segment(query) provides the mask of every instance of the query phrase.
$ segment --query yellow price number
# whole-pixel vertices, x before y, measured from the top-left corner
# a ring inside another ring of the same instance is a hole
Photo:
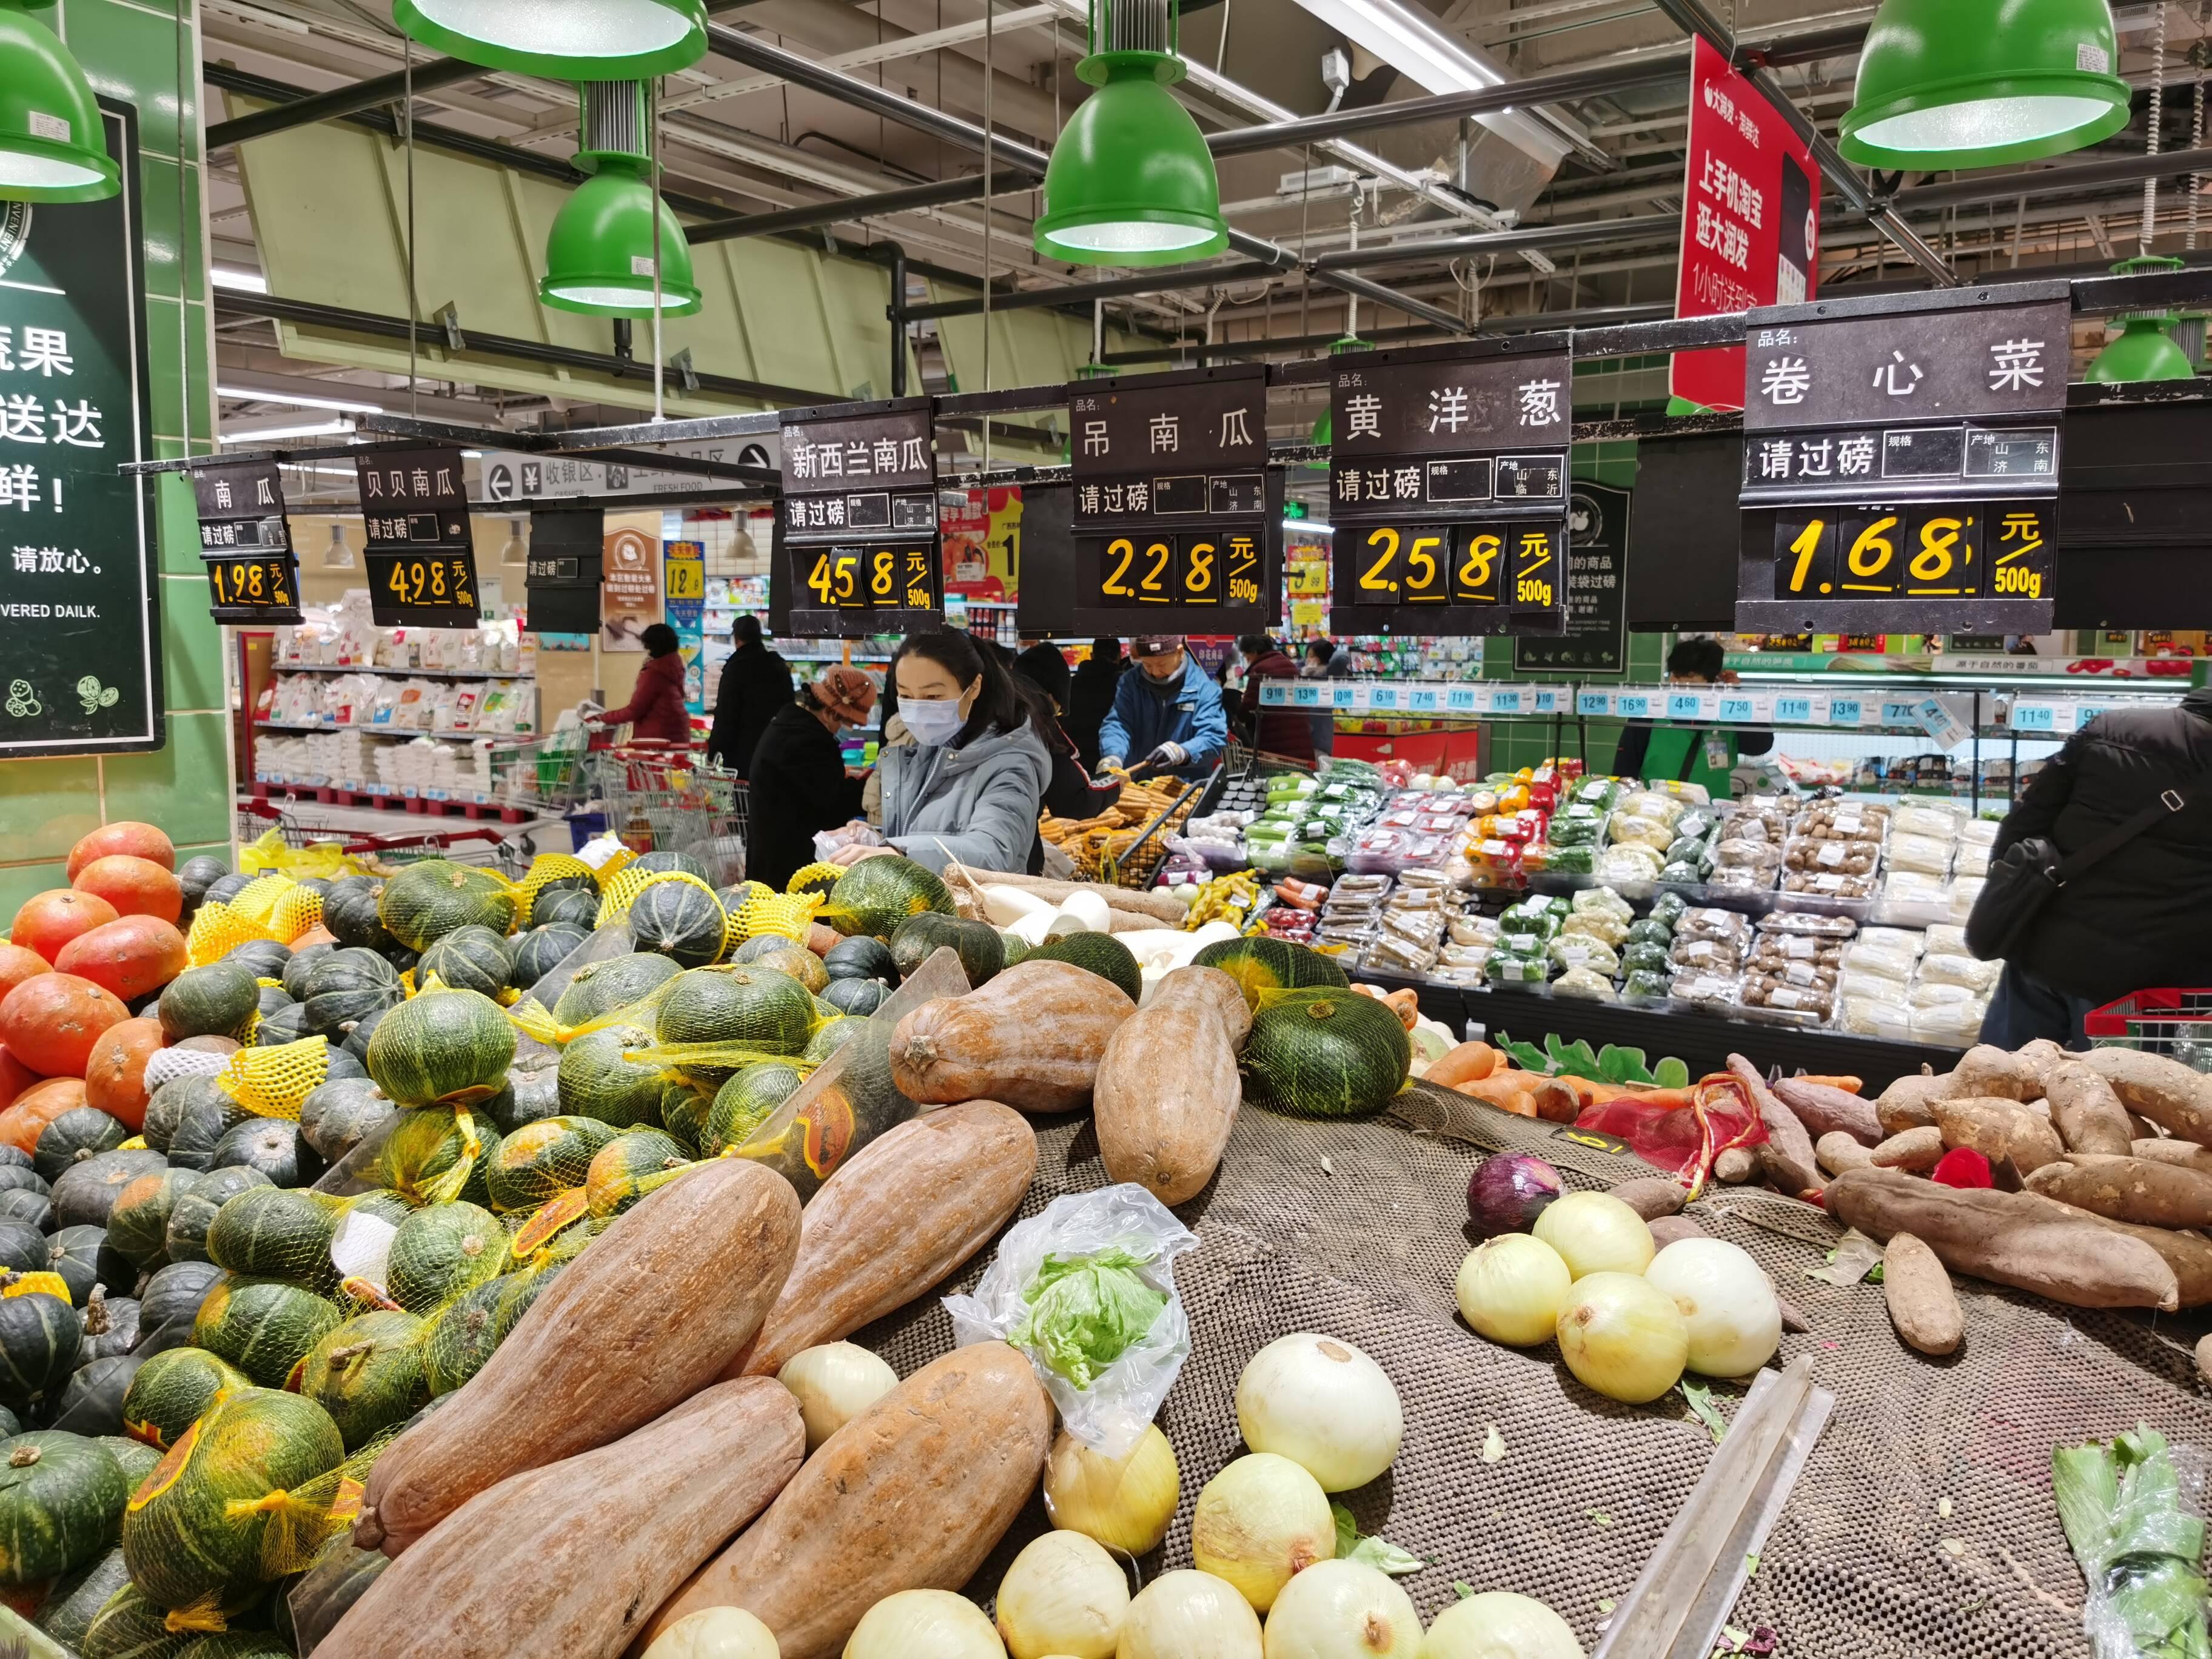
[[[892,607],[897,587],[897,556],[895,549],[880,548],[872,550],[869,557],[869,593],[872,603],[879,607]]]
[[[1409,604],[1443,605],[1449,603],[1449,556],[1445,536],[1409,531],[1405,558],[1406,572],[1403,586],[1403,600]]]
[[[671,559],[665,564],[666,597],[672,600],[703,599],[705,590],[704,562],[697,559]]]
[[[1107,544],[1104,556],[1105,568],[1101,584],[1102,596],[1113,599],[1134,599],[1135,589],[1129,584],[1128,576],[1135,554],[1135,544],[1129,538],[1116,538]]]
[[[860,556],[854,550],[842,549],[819,551],[805,580],[821,606],[845,608],[864,607],[866,602],[859,588]]]
[[[1368,603],[1395,602],[1401,586],[1392,569],[1403,542],[1400,531],[1388,526],[1373,530],[1366,538],[1366,546],[1372,556],[1360,555],[1364,563],[1357,582],[1360,592]]]
[[[1833,517],[1810,514],[1802,520],[1784,516],[1777,525],[1776,599],[1832,596],[1834,591],[1837,526]]]
[[[1456,559],[1452,579],[1453,599],[1458,604],[1494,605],[1499,601],[1498,565],[1504,548],[1502,538],[1495,533],[1479,532],[1469,536]]]
[[[385,585],[400,605],[475,610],[477,602],[470,590],[469,568],[465,560],[434,558],[401,558],[393,561]]]
[[[1893,594],[1898,588],[1896,540],[1904,521],[1896,514],[1846,518],[1839,533],[1849,538],[1836,584],[1843,593]]]
[[[1180,570],[1180,585],[1182,602],[1193,605],[1212,605],[1220,603],[1220,550],[1215,542],[1200,538],[1189,538],[1183,545]]]
[[[1175,551],[1172,544],[1160,539],[1146,544],[1139,556],[1139,573],[1135,587],[1139,604],[1167,604],[1175,601],[1173,571]]]
[[[1979,586],[1976,565],[1977,521],[1970,513],[1940,509],[1914,521],[1912,552],[1906,563],[1905,592],[1915,597],[1956,597],[1974,595]]]
[[[282,567],[257,562],[231,562],[213,563],[208,568],[216,607],[223,608],[276,607],[289,609],[294,601],[289,591]]]

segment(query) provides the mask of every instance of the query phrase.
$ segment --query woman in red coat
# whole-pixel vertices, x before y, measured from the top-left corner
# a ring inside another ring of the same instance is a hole
[[[685,665],[676,632],[665,623],[653,623],[641,631],[641,640],[650,655],[638,672],[631,700],[624,706],[587,717],[592,722],[611,726],[629,722],[633,726],[633,740],[659,740],[688,746],[692,738],[684,692]]]

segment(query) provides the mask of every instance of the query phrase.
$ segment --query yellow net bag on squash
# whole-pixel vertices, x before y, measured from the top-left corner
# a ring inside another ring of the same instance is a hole
[[[196,913],[187,936],[187,951],[191,966],[207,966],[221,959],[240,945],[251,941],[275,939],[271,930],[223,902],[217,901],[203,903]]]
[[[597,886],[601,876],[587,864],[570,854],[543,854],[537,856],[523,877],[514,884],[518,908],[518,928],[531,927],[537,896],[554,881],[588,878]]]
[[[324,902],[320,892],[314,888],[295,884],[278,898],[267,923],[276,939],[289,945],[321,924]]]
[[[330,1048],[326,1039],[317,1034],[289,1043],[241,1048],[230,1056],[227,1069],[216,1078],[217,1086],[247,1110],[261,1116],[297,1121],[306,1097],[327,1079]]]

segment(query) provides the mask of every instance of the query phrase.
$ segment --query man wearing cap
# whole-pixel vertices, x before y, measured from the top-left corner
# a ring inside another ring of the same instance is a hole
[[[1227,742],[1227,723],[1218,686],[1188,656],[1182,636],[1143,636],[1133,641],[1132,653],[1139,672],[1122,675],[1100,733],[1101,769],[1171,774],[1192,781],[1205,777],[1218,762]]]

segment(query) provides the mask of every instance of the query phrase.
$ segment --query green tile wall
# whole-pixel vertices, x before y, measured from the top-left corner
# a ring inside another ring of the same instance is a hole
[[[208,617],[188,488],[167,479],[159,515],[167,747],[151,755],[0,763],[0,924],[32,893],[64,883],[61,861],[73,841],[100,823],[131,817],[161,824],[178,844],[179,860],[204,852],[228,858],[230,779],[221,633]],[[184,454],[188,421],[191,453],[210,453],[214,421],[201,163],[198,12],[191,0],[63,0],[40,16],[61,33],[99,94],[135,104],[139,112],[152,407],[157,455]]]

